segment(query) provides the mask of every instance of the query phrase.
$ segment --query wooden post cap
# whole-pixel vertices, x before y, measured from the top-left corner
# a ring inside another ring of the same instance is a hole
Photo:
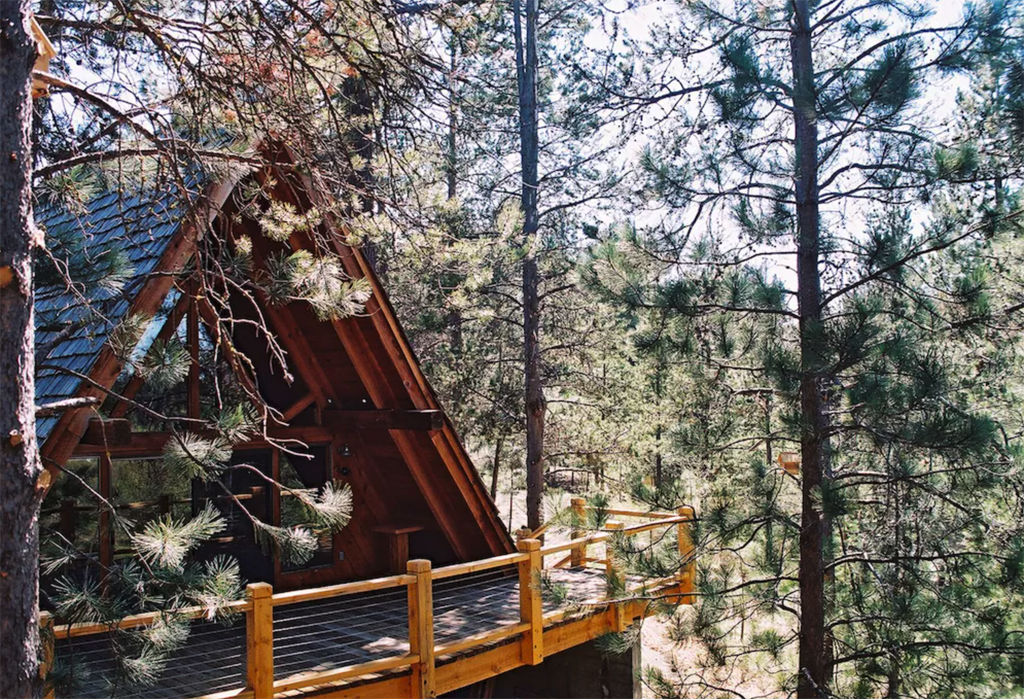
[[[689,506],[681,506],[677,511],[678,516],[692,518],[694,517],[694,509]]]
[[[411,574],[429,572],[431,569],[431,561],[424,559],[414,559],[407,562],[407,572]]]
[[[271,584],[264,582],[249,583],[246,588],[246,594],[248,599],[269,597],[273,594],[273,588]]]
[[[537,539],[522,539],[517,542],[517,547],[520,552],[530,552],[539,550],[541,547],[541,542]]]

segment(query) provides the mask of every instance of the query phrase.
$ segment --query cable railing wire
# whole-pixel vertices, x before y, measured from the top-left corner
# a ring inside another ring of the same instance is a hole
[[[273,610],[275,677],[279,679],[304,672],[325,671],[403,655],[409,651],[407,611],[408,587],[402,584],[392,588],[278,605]],[[122,690],[118,696],[165,699],[195,696],[244,686],[246,675],[246,628],[241,616],[229,626],[199,620],[193,621],[193,632],[182,648],[172,653],[167,668],[188,671],[168,673],[174,682],[164,677],[154,685]],[[520,622],[519,579],[516,566],[509,566],[445,578],[432,583],[435,643],[441,645]],[[66,653],[100,670],[89,682],[88,690],[75,696],[92,697],[106,696],[104,677],[112,678],[116,663],[112,660],[109,633],[58,640],[58,653]],[[548,569],[543,573],[556,581],[572,582],[580,596],[593,597],[604,592],[604,573],[599,569]],[[544,600],[545,614],[558,606],[554,601]]]

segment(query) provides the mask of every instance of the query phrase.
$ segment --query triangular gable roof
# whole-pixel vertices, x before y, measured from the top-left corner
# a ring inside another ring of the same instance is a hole
[[[38,346],[54,343],[44,364],[62,369],[41,371],[37,386],[37,405],[84,394],[104,398],[103,389],[111,387],[123,367],[107,341],[113,328],[128,315],[154,316],[169,300],[174,273],[184,269],[192,256],[197,221],[216,219],[238,180],[226,179],[206,186],[193,209],[184,212],[172,202],[146,193],[129,196],[107,194],[87,203],[79,215],[53,208],[41,210],[38,219],[49,231],[80,230],[90,251],[97,256],[115,247],[127,256],[135,274],[119,294],[89,300],[103,308],[102,319],[92,319],[66,336],[58,337],[52,317],[74,315],[74,291],[55,287],[37,289]],[[510,552],[514,547],[480,478],[446,414],[441,429],[419,434],[390,432],[396,449],[458,558],[465,560]],[[334,321],[330,338],[347,357],[373,407],[380,409],[442,410],[423,373],[380,282],[359,249],[345,244],[337,221],[327,219],[336,250],[349,276],[367,278],[373,291],[363,316]],[[66,461],[78,445],[93,411],[82,409],[38,420],[37,430],[44,464],[51,468]],[[322,212],[329,208],[311,182],[286,163],[256,175],[272,175],[279,184],[274,197],[285,197],[300,207],[319,204]],[[312,357],[323,351],[300,336],[310,328],[308,319],[293,329],[292,348],[301,347]],[[329,385],[334,375],[320,374]],[[89,379],[80,378],[61,370],[70,370]],[[327,353],[316,361],[328,362]]]
[[[36,378],[36,404],[41,405],[75,396],[83,380],[67,371],[90,374],[105,342],[127,313],[132,298],[137,295],[147,275],[154,271],[172,239],[180,230],[183,213],[171,197],[160,198],[148,191],[132,194],[110,192],[96,197],[80,208],[45,204],[37,209],[36,222],[49,233],[49,238],[77,246],[94,264],[102,266],[110,255],[121,256],[131,275],[122,289],[86,289],[85,285],[54,284],[36,288],[35,302],[36,347],[48,349]],[[57,424],[58,415],[37,419],[37,440],[44,443]],[[68,251],[58,248],[51,251],[57,259],[63,259]]]

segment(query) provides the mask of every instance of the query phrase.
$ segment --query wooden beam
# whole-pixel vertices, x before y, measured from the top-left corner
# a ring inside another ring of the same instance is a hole
[[[586,500],[583,498],[571,498],[571,506],[573,514],[573,528],[570,533],[571,540],[583,537],[586,533],[584,528],[586,524]],[[586,555],[586,545],[581,545],[580,547],[572,549],[570,556],[570,561],[571,567],[576,568],[582,566]]]
[[[383,410],[324,410],[323,415],[323,423],[326,427],[338,429],[375,429],[421,431],[439,430],[443,425],[443,416],[440,410]]]
[[[286,305],[278,305],[271,302],[263,291],[258,289],[254,292],[261,305],[261,310],[267,318],[271,327],[275,332],[276,338],[287,354],[296,372],[302,379],[320,407],[326,407],[337,400],[336,392],[316,358],[294,316]],[[252,230],[253,224],[242,224],[246,234],[253,242],[253,261],[259,267],[265,267],[265,256],[262,242],[265,238],[259,230]]]
[[[467,560],[470,556],[464,544],[462,524],[444,501],[436,478],[431,474],[428,466],[424,463],[421,448],[406,431],[396,430],[389,433],[446,538],[461,560]],[[333,320],[333,326],[371,399],[377,408],[394,408],[398,402],[375,355],[371,350],[355,319]]]
[[[139,316],[150,317],[156,314],[168,292],[175,282],[175,273],[181,271],[194,252],[197,238],[204,233],[203,228],[213,222],[238,180],[240,174],[208,186],[200,202],[188,214],[178,233],[169,243],[160,260],[141,290],[132,301],[125,317]],[[63,465],[73,452],[85,430],[88,418],[86,411],[75,411],[64,415],[51,432],[50,437],[39,447],[44,466],[57,475],[59,465]],[[83,383],[76,395],[103,397],[121,372],[123,364],[110,345],[105,344],[89,374],[92,381],[102,388]]]
[[[131,424],[128,419],[122,418],[105,419],[101,418],[90,418],[81,441],[85,444],[101,446],[122,446],[130,443],[132,437]]]
[[[196,296],[198,288],[194,279],[188,284],[190,297],[186,331],[190,362],[187,380],[188,389],[187,410],[187,417],[194,419],[200,419],[201,413],[200,361],[199,317]]]
[[[279,184],[278,191],[287,199],[300,206],[306,205],[298,194],[301,189],[309,203],[325,213],[326,224],[337,233],[329,238],[348,274],[355,278],[366,278],[371,285],[372,294],[366,305],[366,311],[388,355],[401,378],[408,397],[418,409],[440,409],[440,404],[416,359],[412,347],[398,322],[396,314],[378,278],[360,250],[345,243],[344,225],[329,212],[333,210],[322,190],[316,187],[311,177],[300,172],[275,168],[273,172]],[[481,478],[449,420],[443,418],[444,424],[441,433],[455,455],[454,462],[444,457],[445,464],[461,490],[467,487],[474,494],[466,503],[478,518],[487,522],[482,531],[494,555],[513,552],[513,545]],[[360,376],[372,397],[374,391],[360,371]],[[287,159],[294,159],[291,151],[285,146],[284,152]],[[431,494],[424,490],[432,509]],[[396,444],[403,450],[401,439],[396,438]],[[442,528],[451,539],[443,521]],[[294,242],[292,247],[302,247]]]
[[[308,407],[316,402],[317,398],[316,394],[312,392],[297,400],[282,412],[282,421],[286,424],[290,423],[293,419],[308,408]]]
[[[74,450],[75,456],[94,456],[106,454],[119,458],[161,455],[172,436],[171,432],[132,432],[129,439],[123,444],[91,444],[82,442]],[[297,440],[307,443],[323,443],[331,441],[332,433],[324,428],[317,426],[272,427],[268,431],[271,439],[286,440]],[[234,446],[237,449],[267,448],[273,446],[269,441],[262,439],[254,439]],[[188,431],[209,438],[218,437],[218,432],[202,429]]]

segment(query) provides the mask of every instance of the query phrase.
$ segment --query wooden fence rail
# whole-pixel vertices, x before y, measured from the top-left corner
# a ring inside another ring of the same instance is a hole
[[[252,583],[246,589],[246,599],[228,605],[228,610],[246,613],[246,678],[239,678],[239,686],[201,699],[272,699],[275,694],[313,688],[353,678],[409,667],[413,697],[434,697],[436,659],[519,636],[519,656],[522,664],[534,665],[544,660],[544,626],[565,619],[565,611],[543,615],[541,583],[545,557],[566,553],[570,555],[550,568],[568,564],[576,568],[598,563],[609,577],[620,575],[610,551],[601,560],[587,557],[587,546],[608,542],[617,536],[629,536],[675,526],[681,566],[676,576],[657,583],[673,587],[683,603],[693,602],[694,583],[693,508],[683,507],[675,514],[617,510],[618,515],[652,520],[628,526],[619,521],[607,521],[603,531],[588,533],[574,529],[568,542],[544,546],[535,538],[519,540],[516,553],[433,569],[429,560],[409,560],[406,573],[356,582],[274,594],[269,583]],[[274,676],[274,609],[283,606],[403,587],[407,589],[409,651],[404,654],[328,670],[297,673],[281,678]],[[515,566],[519,584],[519,621],[437,645],[434,639],[433,581]],[[164,614],[156,612],[131,616],[110,624],[96,623],[54,626],[48,614],[41,619],[47,638],[64,639],[152,625]],[[615,614],[614,631],[625,630],[624,603],[606,598],[588,601],[594,605],[610,606]],[[197,607],[171,612],[190,619],[209,615],[209,609]],[[585,504],[574,499],[573,507],[577,514],[585,512]]]

